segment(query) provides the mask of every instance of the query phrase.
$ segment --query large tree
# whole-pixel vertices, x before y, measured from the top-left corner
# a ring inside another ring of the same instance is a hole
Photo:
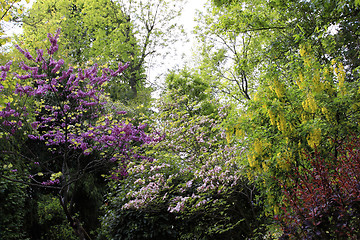
[[[173,1],[170,7],[170,1],[159,0],[155,1],[116,1],[104,0],[98,1],[92,0],[88,1],[82,0],[73,1],[65,0],[58,1],[48,0],[35,2],[29,12],[28,17],[24,19],[24,42],[33,47],[41,47],[42,41],[48,32],[54,31],[58,27],[62,27],[63,39],[60,43],[60,51],[76,65],[82,67],[94,62],[100,65],[113,65],[119,62],[131,62],[128,70],[121,79],[116,79],[109,88],[112,97],[116,99],[128,100],[136,97],[141,89],[145,88],[146,78],[145,70],[149,68],[153,56],[159,53],[160,49],[170,44],[172,40],[176,39],[173,35],[177,26],[173,20],[181,13],[181,1]]]
[[[245,148],[247,157],[242,160],[248,167],[249,178],[258,182],[266,199],[265,204],[272,214],[279,213],[278,205],[282,197],[279,179],[286,181],[285,176],[292,173],[293,168],[305,169],[310,167],[306,154],[318,150],[327,161],[334,159],[330,155],[338,156],[338,141],[342,141],[351,132],[358,133],[358,96],[358,33],[359,4],[355,1],[289,1],[279,0],[269,1],[245,0],[224,1],[212,1],[207,14],[200,15],[199,38],[203,44],[202,58],[199,65],[202,73],[208,75],[214,86],[223,92],[224,96],[233,99],[238,110],[229,116],[229,131]],[[243,88],[249,85],[253,88]],[[335,144],[328,139],[334,139]]]
[[[90,239],[88,232],[84,229],[82,221],[84,221],[78,199],[82,193],[87,193],[82,184],[83,179],[91,177],[96,178],[96,173],[105,173],[118,164],[122,173],[126,174],[124,167],[127,161],[132,155],[131,146],[150,139],[144,134],[143,129],[135,127],[127,121],[121,119],[124,112],[108,112],[105,106],[108,99],[104,93],[103,85],[126,69],[128,65],[119,64],[117,71],[113,71],[108,68],[104,68],[100,77],[96,65],[87,69],[75,71],[73,67],[67,67],[64,60],[55,57],[58,47],[59,30],[54,37],[49,33],[50,46],[46,55],[42,49],[37,49],[37,57],[33,57],[28,51],[16,46],[19,51],[26,57],[20,65],[21,70],[13,74],[19,81],[16,86],[6,84],[11,78],[9,71],[12,61],[1,67],[0,94],[12,96],[0,110],[0,131],[1,151],[0,160],[7,165],[0,171],[0,178],[29,185],[33,195],[40,192],[35,189],[40,188],[46,189],[43,194],[53,191],[58,200],[58,204],[76,236],[82,239]]]
[[[145,77],[143,64],[139,62],[140,49],[134,36],[132,24],[129,17],[123,13],[119,7],[115,2],[107,0],[99,1],[70,1],[66,0],[58,1],[48,0],[46,1],[36,1],[33,5],[24,21],[24,35],[23,39],[26,45],[30,48],[43,48],[44,43],[43,40],[48,32],[54,31],[58,28],[62,28],[62,40],[59,44],[61,55],[66,57],[74,66],[83,67],[96,63],[101,66],[106,67],[109,65],[113,67],[118,62],[132,62],[129,70],[122,79],[114,79],[109,88],[113,98],[126,100],[137,96],[137,87],[144,86]]]
[[[355,0],[341,1],[265,1],[257,0],[233,1],[227,0],[209,2],[207,13],[199,15],[199,25],[197,29],[199,40],[203,43],[200,57],[202,58],[200,66],[204,73],[210,76],[215,87],[226,96],[240,102],[244,99],[250,99],[255,90],[268,70],[275,66],[284,74],[291,71],[291,64],[301,45],[310,44],[314,55],[321,64],[328,64],[333,60],[338,60],[344,63],[348,81],[353,81],[357,78],[359,63],[358,59],[359,51],[359,43],[357,18],[359,18],[359,7]]]

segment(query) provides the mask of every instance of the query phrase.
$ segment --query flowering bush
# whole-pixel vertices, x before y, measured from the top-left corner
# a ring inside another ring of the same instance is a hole
[[[235,143],[231,144],[227,143],[225,131],[221,128],[221,123],[226,116],[226,108],[220,108],[218,114],[206,116],[194,115],[186,109],[196,109],[197,103],[189,103],[185,96],[177,96],[176,101],[171,103],[161,100],[158,105],[159,113],[156,117],[156,123],[155,132],[162,133],[165,137],[161,141],[148,143],[147,155],[152,157],[154,161],[131,162],[128,166],[128,177],[119,183],[115,182],[111,193],[108,197],[108,204],[105,208],[106,214],[103,220],[103,225],[108,238],[125,239],[225,239],[243,239],[253,235],[260,222],[257,218],[259,213],[260,207],[255,204],[256,189],[244,179],[242,167],[236,162],[242,151]],[[183,104],[184,98],[187,104],[194,104],[190,107],[184,108]]]
[[[107,97],[102,88],[114,77],[122,73],[130,64],[120,65],[116,71],[107,68],[103,69],[100,76],[96,65],[88,69],[75,69],[71,67],[65,69],[66,64],[63,59],[56,60],[55,56],[58,49],[57,43],[60,33],[59,29],[55,35],[49,34],[50,46],[45,57],[43,49],[37,49],[37,57],[33,57],[29,51],[23,49],[19,46],[15,47],[26,57],[25,61],[20,63],[20,73],[14,73],[14,80],[9,74],[11,61],[1,67],[0,94],[6,96],[8,101],[0,105],[0,141],[7,141],[11,148],[1,149],[2,158],[6,159],[11,162],[16,160],[31,171],[28,184],[58,190],[60,203],[68,220],[79,237],[88,238],[86,231],[82,227],[78,220],[74,218],[73,194],[75,184],[85,175],[115,163],[119,165],[117,172],[124,177],[127,173],[124,167],[130,158],[142,158],[138,155],[133,156],[132,147],[152,140],[143,132],[144,126],[136,127],[121,117],[126,113],[120,111],[112,113],[107,112],[105,108]],[[3,170],[0,177],[9,179]],[[16,172],[15,167],[11,172]]]
[[[326,159],[323,154],[317,152],[308,156],[308,159],[311,165],[309,169],[300,169],[297,166],[288,176],[288,181],[282,182],[284,195],[284,202],[283,206],[284,214],[275,217],[283,227],[284,232],[283,239],[289,237],[295,239],[358,239],[360,236],[359,226],[360,222],[360,150],[360,139],[354,136],[348,141],[338,142],[337,156],[335,156],[331,159]]]
[[[359,129],[359,82],[347,82],[345,68],[341,62],[332,61],[331,64],[323,65],[316,61],[309,45],[303,45],[295,59],[289,66],[291,70],[284,71],[276,66],[272,66],[262,80],[260,85],[253,97],[239,113],[232,115],[233,119],[229,128],[234,138],[244,142],[247,150],[243,155],[243,164],[248,166],[248,174],[250,179],[256,179],[266,202],[265,202],[267,214],[272,215],[278,214],[283,195],[276,179],[286,179],[293,165],[306,165],[308,160],[304,153],[315,151],[315,147],[323,153],[335,154],[337,141],[328,141],[329,137],[340,139],[345,138],[349,132],[358,133]]]

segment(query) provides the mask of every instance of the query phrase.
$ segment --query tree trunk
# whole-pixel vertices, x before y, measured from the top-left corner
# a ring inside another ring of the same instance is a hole
[[[81,240],[92,240],[88,233],[87,232],[83,227],[79,219],[73,217],[70,212],[64,199],[64,197],[59,196],[59,200],[61,205],[63,209],[67,219],[70,225],[73,229],[76,236]]]

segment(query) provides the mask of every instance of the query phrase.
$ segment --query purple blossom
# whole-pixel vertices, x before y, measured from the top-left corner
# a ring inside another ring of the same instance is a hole
[[[36,130],[40,122],[38,121],[33,122],[31,123],[31,127],[35,130]]]
[[[29,52],[22,49],[19,45],[15,45],[15,46],[19,51],[21,53],[28,59],[31,60],[33,60],[33,58]]]
[[[45,73],[40,75],[36,74],[33,74],[33,78],[36,79],[40,79],[48,77],[47,76]]]
[[[70,109],[70,106],[66,104],[63,106],[63,111],[66,112]]]
[[[125,111],[117,111],[116,114],[123,115],[127,114],[127,112]]]
[[[15,76],[20,79],[23,80],[30,78],[31,78],[31,74],[21,75],[16,74],[18,73],[14,73]]]
[[[36,59],[35,62],[40,62],[44,60],[43,57],[43,51],[44,53],[43,49],[38,49],[37,51],[37,55],[38,54]]]
[[[52,69],[51,73],[55,73],[63,66],[64,62],[63,58],[62,60],[61,58],[59,61],[55,63],[55,67]]]
[[[27,66],[24,62],[21,62],[20,65],[21,69],[25,70],[26,71],[30,71],[28,70],[35,71],[37,72],[38,68],[36,67],[31,67]]]
[[[57,34],[53,35],[50,33],[48,33],[48,38],[51,44],[50,48],[48,49],[48,53],[49,55],[53,55],[58,49],[58,45],[57,43],[60,33],[61,29],[59,28],[56,33]]]
[[[0,66],[0,70],[3,71],[7,72],[7,70],[8,72],[12,63],[12,61],[7,62],[4,66]]]
[[[57,184],[61,183],[60,182],[60,180],[58,179],[54,179],[56,180],[48,180],[44,182],[40,183],[43,185],[49,186]]]
[[[33,88],[29,86],[22,86],[17,83],[16,86],[16,88],[14,92],[15,94],[19,94],[21,97],[23,94],[32,95],[33,95]]]
[[[102,76],[97,76],[98,71],[97,66],[75,72],[73,68],[61,72],[61,76],[50,78],[45,72],[57,73],[65,64],[63,59],[57,60],[53,55],[58,49],[58,41],[60,30],[54,35],[50,34],[48,36],[51,45],[48,49],[49,56],[44,56],[44,50],[37,50],[37,56],[34,61],[30,53],[17,46],[18,50],[28,59],[32,61],[35,66],[22,62],[20,66],[25,73],[13,74],[19,79],[31,79],[32,85],[28,85],[20,80],[14,91],[19,96],[11,103],[7,103],[5,108],[0,111],[1,125],[10,128],[9,133],[15,133],[16,130],[25,125],[32,128],[26,128],[28,139],[35,140],[48,146],[49,154],[53,152],[55,161],[62,161],[62,158],[55,158],[60,155],[65,156],[73,154],[80,158],[82,156],[85,161],[89,159],[97,164],[104,162],[116,162],[120,164],[117,170],[112,173],[112,179],[124,179],[128,174],[126,166],[129,160],[152,160],[151,158],[135,153],[132,147],[134,143],[139,146],[154,139],[143,131],[148,126],[144,124],[137,127],[131,124],[120,123],[111,119],[111,114],[107,115],[104,103],[100,100],[104,91],[100,86],[111,79],[111,77],[118,75],[128,67],[129,63],[124,65],[120,63],[117,70],[104,69]],[[35,96],[30,99],[45,101],[33,106],[29,104],[27,109],[20,107],[18,103],[27,100],[31,96]],[[5,66],[0,66],[2,81],[6,76],[12,62],[8,62]],[[45,179],[41,184],[48,186],[61,183],[62,179],[50,180]],[[46,169],[46,173],[57,172],[60,169]],[[38,162],[34,162],[38,169],[44,167]],[[104,117],[105,121],[98,123],[99,117]],[[117,111],[120,116],[127,113],[124,111]],[[90,158],[84,158],[84,155],[94,155]],[[154,191],[157,189],[155,185],[150,189]],[[104,154],[95,160],[99,153]],[[30,176],[37,184],[36,179]],[[111,76],[106,76],[109,71]],[[82,79],[84,84],[79,84]]]

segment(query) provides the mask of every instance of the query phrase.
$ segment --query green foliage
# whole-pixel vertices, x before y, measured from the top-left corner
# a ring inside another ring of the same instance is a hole
[[[78,239],[74,234],[72,228],[70,227],[62,208],[57,198],[50,195],[42,195],[40,199],[37,202],[37,208],[39,220],[38,224],[39,224],[37,231],[41,232],[41,239],[45,240],[50,239],[56,240],[65,239],[75,240]]]
[[[243,1],[212,1],[216,4],[211,6],[205,14],[199,14],[199,24],[196,30],[198,37],[204,48],[200,53],[200,68],[207,77],[213,82],[212,87],[229,99],[238,103],[250,99],[261,80],[271,69],[274,64],[283,69],[282,73],[291,71],[291,65],[295,56],[301,45],[310,44],[313,49],[314,56],[320,64],[330,64],[331,60],[341,61],[346,69],[347,81],[355,81],[358,75],[359,57],[357,49],[359,48],[358,30],[359,7],[354,0],[334,1],[270,1],[247,0]],[[223,58],[218,58],[220,52]]]
[[[232,4],[226,7],[216,7],[208,8],[206,13],[199,15],[199,23],[195,30],[198,38],[202,45],[199,58],[199,68],[204,79],[208,79],[212,88],[220,95],[224,98],[239,103],[249,99],[257,84],[259,72],[263,66],[264,54],[267,47],[273,36],[256,28],[268,28],[269,22],[274,22],[277,18],[276,12],[268,11],[265,16],[261,11],[267,5],[262,1],[250,1],[244,5],[242,3]]]
[[[20,184],[14,184],[14,183],[4,179],[0,179],[0,197],[1,201],[0,210],[0,239],[17,240],[26,239],[26,232],[22,230],[24,229],[25,205],[25,195],[26,197],[24,186]],[[3,168],[2,164],[0,168]],[[4,169],[0,170],[3,171]],[[13,210],[16,209],[16,211]]]
[[[23,2],[22,4],[20,0],[1,0],[0,3],[0,19],[2,23],[0,27],[0,47],[10,40],[10,39],[7,35],[6,37],[4,30],[4,26],[6,26],[6,22],[18,21],[21,17],[23,15],[24,9]],[[27,3],[29,3],[29,0],[26,0]]]
[[[248,174],[251,179],[257,179],[262,187],[262,194],[267,195],[267,209],[277,214],[279,210],[278,203],[282,196],[278,182],[273,178],[282,179],[292,170],[292,166],[308,168],[309,164],[305,156],[305,152],[311,152],[316,149],[327,159],[331,154],[336,156],[337,152],[336,141],[345,139],[349,133],[358,133],[359,108],[358,104],[360,96],[358,83],[347,83],[345,79],[346,74],[342,64],[334,61],[331,66],[322,66],[316,62],[309,47],[303,46],[300,51],[299,59],[293,63],[293,72],[282,74],[275,66],[272,73],[266,76],[254,97],[239,116],[233,116],[233,129],[246,145],[247,149],[247,157],[243,163],[249,166]],[[329,141],[329,138],[334,138],[335,142]]]
[[[35,2],[29,12],[29,16],[23,20],[27,23],[24,27],[24,40],[30,49],[45,47],[43,41],[46,37],[48,32],[54,32],[57,28],[61,27],[62,31],[62,37],[59,43],[60,47],[59,55],[65,56],[70,63],[82,67],[90,65],[95,62],[102,66],[117,61],[127,62],[131,60],[131,55],[136,54],[136,41],[131,30],[131,23],[121,11],[119,7],[114,2],[105,0],[99,1],[69,1],[67,0],[57,1],[48,0]],[[123,53],[128,52],[128,54]]]
[[[241,2],[238,0],[212,0],[212,1],[215,5],[219,7],[222,6],[228,6],[232,4],[239,3]]]
[[[0,208],[0,239],[18,240],[27,239],[29,233],[23,230],[28,228],[27,219],[26,220],[28,212],[26,201],[28,197],[26,185],[21,184],[22,181],[26,183],[30,180],[28,178],[19,176],[19,174],[24,174],[28,173],[27,166],[17,154],[22,154],[20,149],[25,140],[22,130],[17,135],[19,138],[19,142],[14,142],[1,136],[7,133],[1,126],[0,129],[0,153],[0,176],[7,176],[7,178],[0,178],[0,199],[1,203]],[[20,181],[20,183],[10,181],[11,179],[15,179],[15,181]],[[11,95],[9,94],[5,99],[11,98]]]
[[[201,115],[209,115],[217,112],[218,104],[210,100],[215,96],[212,92],[208,82],[204,80],[200,74],[196,73],[192,70],[185,68],[177,72],[174,71],[169,73],[166,77],[165,81],[166,85],[166,95],[167,101],[171,102],[175,102],[179,101],[179,95],[182,100],[181,104],[179,104],[179,107],[183,107],[192,115],[196,114]]]
[[[45,57],[42,50],[37,50],[37,58],[33,58],[29,52],[17,46],[15,47],[29,60],[33,60],[27,65],[22,61],[21,66],[22,71],[13,74],[19,81],[13,91],[8,83],[11,61],[1,68],[1,81],[0,85],[1,95],[12,93],[5,106],[1,106],[0,117],[0,139],[1,163],[5,162],[4,170],[0,172],[0,178],[29,185],[30,201],[40,208],[40,212],[34,210],[29,213],[31,229],[38,225],[45,225],[44,230],[38,231],[40,236],[46,239],[55,239],[55,235],[60,239],[69,238],[71,231],[62,227],[66,221],[73,231],[72,233],[82,239],[92,239],[83,227],[93,230],[97,229],[98,210],[103,200],[104,180],[100,175],[116,165],[117,159],[121,165],[124,157],[128,156],[132,143],[150,139],[140,130],[121,118],[125,113],[118,112],[114,113],[106,112],[105,103],[107,97],[102,87],[103,84],[126,69],[127,65],[119,64],[117,72],[106,68],[100,77],[96,76],[98,71],[96,67],[79,71],[75,75],[72,66],[65,72],[64,59],[54,60],[54,54],[58,48],[57,42],[60,30],[54,36],[49,34],[50,47]],[[33,201],[35,195],[37,200],[50,194],[56,194],[59,203],[55,204],[53,197],[49,203],[44,204]],[[40,215],[38,219],[32,216],[34,212]],[[33,238],[38,238],[33,234],[29,234]],[[114,119],[112,115],[121,116]],[[62,208],[62,216],[58,213]],[[26,71],[31,72],[27,76]]]
[[[145,86],[144,62],[141,58],[141,50],[137,39],[135,38],[133,26],[129,16],[124,13],[118,3],[109,0],[95,1],[88,1],[80,0],[76,1],[62,0],[60,1],[48,0],[35,2],[29,12],[28,16],[24,20],[26,24],[24,26],[24,37],[20,39],[29,49],[44,48],[44,40],[48,32],[54,32],[59,26],[62,30],[62,36],[59,46],[60,50],[58,54],[66,58],[68,62],[74,66],[83,68],[94,64],[95,63],[102,67],[115,67],[120,62],[124,63],[131,62],[129,69],[122,77],[115,78],[108,86],[108,91],[113,99],[120,99],[125,102],[137,97],[137,90]]]
[[[202,44],[200,54],[199,69],[202,75],[209,80],[210,86],[221,96],[234,103],[234,112],[230,114],[228,132],[233,138],[229,137],[229,141],[238,140],[245,146],[247,152],[243,156],[243,164],[248,166],[248,178],[258,182],[262,195],[266,197],[267,214],[277,213],[282,196],[278,183],[274,178],[284,178],[292,165],[309,167],[303,152],[312,152],[316,147],[326,159],[331,154],[336,155],[336,145],[328,141],[329,136],[341,141],[351,132],[358,132],[358,121],[359,117],[358,104],[359,98],[357,77],[358,61],[358,36],[354,33],[358,31],[356,22],[359,17],[359,5],[354,1],[268,1],[247,0],[243,1],[214,1],[205,14],[199,14],[199,26],[195,29]]]
[[[24,21],[24,37],[18,40],[26,43],[27,49],[44,48],[44,40],[48,32],[54,32],[59,26],[62,30],[62,39],[60,43],[60,54],[68,60],[72,65],[83,68],[95,63],[102,67],[113,67],[119,62],[132,62],[127,71],[123,73],[121,77],[115,79],[109,84],[108,89],[112,99],[120,100],[127,103],[135,98],[137,102],[142,99],[142,104],[147,103],[150,99],[147,94],[149,90],[146,78],[145,70],[151,68],[150,59],[159,55],[159,50],[171,45],[178,37],[176,31],[182,29],[173,20],[180,15],[182,0],[172,1],[164,0],[148,1],[140,0],[133,1],[89,0],[78,0],[74,1],[66,0],[48,0],[44,1],[36,1],[33,5]],[[139,93],[141,97],[137,99]]]
[[[200,104],[196,102],[191,102],[188,96],[179,96],[170,91],[171,100],[167,101],[166,95],[157,105],[159,111],[152,120],[154,131],[164,135],[164,140],[148,144],[146,148],[142,149],[151,159],[133,163],[128,165],[128,177],[118,182],[112,183],[102,223],[103,235],[110,239],[242,239],[256,235],[256,229],[261,236],[264,230],[260,226],[263,221],[260,216],[261,206],[256,204],[257,189],[244,178],[242,167],[236,162],[241,152],[235,144],[228,144],[225,133],[221,126],[221,120],[226,114],[226,108],[220,108],[219,112],[208,115],[195,114],[198,109],[193,107]]]

